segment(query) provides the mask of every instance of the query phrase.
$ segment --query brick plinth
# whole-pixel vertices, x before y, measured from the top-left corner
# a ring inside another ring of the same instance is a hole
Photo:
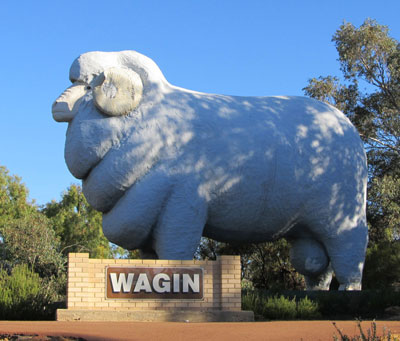
[[[253,313],[241,311],[241,269],[239,256],[221,256],[215,261],[195,261],[119,259],[90,259],[88,253],[70,253],[68,259],[67,309],[59,310],[57,314],[57,320],[135,320],[140,321],[147,320],[172,321],[181,320],[204,321],[253,321]],[[140,267],[194,267],[203,269],[204,277],[204,298],[200,300],[188,300],[166,299],[161,300],[137,299],[114,299],[106,298],[106,267],[117,267],[131,266]]]

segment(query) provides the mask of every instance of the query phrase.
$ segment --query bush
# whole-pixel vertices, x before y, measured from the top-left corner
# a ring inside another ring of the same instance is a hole
[[[260,295],[253,291],[249,291],[242,294],[242,309],[245,310],[253,311],[255,315],[256,319],[257,318],[263,317],[263,309],[264,301],[262,297]]]
[[[262,315],[262,301],[261,297],[254,292],[249,291],[249,292],[242,293],[242,309],[245,310],[249,310],[253,311],[256,316],[258,315]]]
[[[297,302],[296,311],[296,318],[303,319],[352,319],[356,318],[371,319],[385,318],[385,309],[392,306],[400,306],[400,292],[391,289],[379,290],[347,291],[286,291],[274,292],[263,290],[256,289],[252,290],[243,290],[242,297],[242,305],[244,309],[254,311],[256,318],[275,319],[291,319],[292,313],[284,314],[283,311],[292,310],[293,302]],[[266,311],[267,301],[270,312]]]
[[[263,316],[269,319],[290,320],[295,319],[297,314],[296,309],[296,304],[295,297],[291,300],[281,295],[280,297],[276,296],[267,298],[267,299],[263,307]]]
[[[306,296],[304,299],[300,299],[297,304],[297,318],[302,319],[309,320],[314,319],[318,319],[322,316],[319,310],[319,305],[318,303],[311,300]]]
[[[307,297],[296,299],[296,296],[289,298],[282,295],[267,296],[262,293],[264,292],[253,290],[255,291],[244,291],[242,297],[242,308],[245,310],[250,310],[254,312],[256,319],[286,320],[299,319],[316,319],[321,318],[321,316],[318,303],[311,300]]]
[[[17,319],[40,319],[49,318],[49,313],[47,308],[45,307],[50,303],[45,290],[41,279],[38,274],[29,269],[25,263],[21,265],[16,265],[10,273],[4,269],[0,269],[0,319],[10,320]]]

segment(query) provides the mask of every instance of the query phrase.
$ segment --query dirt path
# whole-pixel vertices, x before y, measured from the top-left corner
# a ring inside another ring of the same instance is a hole
[[[0,321],[0,334],[18,334],[46,336],[66,336],[81,337],[88,340],[154,340],[158,341],[169,340],[177,341],[192,340],[220,341],[225,340],[273,340],[280,341],[305,340],[332,340],[335,334],[339,336],[330,321],[295,321],[240,323],[192,323],[122,322],[42,322]],[[392,331],[392,334],[400,335],[400,321],[377,321],[377,330],[381,335],[384,326]],[[342,331],[350,336],[359,335],[359,331],[354,321],[337,321],[337,325]],[[366,321],[361,324],[365,331],[371,326],[371,322]]]

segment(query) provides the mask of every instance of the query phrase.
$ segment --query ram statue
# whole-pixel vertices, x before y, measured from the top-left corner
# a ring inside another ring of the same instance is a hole
[[[229,243],[259,243],[285,237],[291,244],[291,260],[296,270],[305,276],[308,289],[328,289],[334,271],[341,290],[360,290],[367,241],[366,206],[367,167],[363,144],[355,128],[340,111],[329,105],[309,98],[280,96],[272,97],[246,97],[209,94],[188,90],[170,85],[152,59],[133,51],[84,53],[75,60],[70,69],[71,86],[55,101],[52,108],[53,118],[59,122],[68,122],[65,149],[65,159],[70,172],[83,183],[83,193],[92,206],[103,213],[103,232],[110,241],[129,250],[140,249],[146,257],[165,259],[192,259],[202,236]]]

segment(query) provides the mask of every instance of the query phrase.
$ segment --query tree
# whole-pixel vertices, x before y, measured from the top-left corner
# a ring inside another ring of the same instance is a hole
[[[21,184],[19,176],[9,176],[9,172],[4,166],[0,166],[0,173],[0,260],[3,267],[11,268],[18,264],[28,264],[31,269],[35,269],[42,277],[54,275],[58,275],[63,268],[64,261],[58,251],[58,241],[53,231],[47,218],[39,212],[38,208],[34,204],[27,202],[28,191],[25,185]]]
[[[10,176],[8,171],[3,165],[0,168],[0,270],[11,274],[15,268],[22,266],[28,266],[30,273],[34,273],[42,279],[42,293],[46,296],[49,301],[57,301],[65,292],[65,284],[66,280],[65,267],[65,260],[59,252],[59,242],[50,225],[50,221],[39,211],[37,206],[27,201],[28,193],[27,188],[20,182],[20,178],[16,176]]]
[[[2,231],[2,243],[0,243],[1,267],[11,272],[18,266],[26,266],[42,279],[43,292],[50,302],[60,301],[65,294],[66,286],[66,259],[59,251],[59,242],[53,230],[50,225],[50,221],[44,215],[39,212],[35,212],[34,214],[9,221]]]
[[[6,226],[7,222],[11,220],[21,218],[35,212],[37,208],[28,202],[28,191],[25,185],[21,183],[21,179],[17,176],[13,175],[14,176],[9,175],[9,172],[6,167],[0,165],[0,236],[3,227]]]
[[[8,267],[12,267],[18,264],[28,264],[31,269],[33,269],[43,277],[59,276],[64,269],[65,260],[59,252],[59,242],[54,233],[50,225],[50,221],[40,212],[25,217],[12,220],[3,228],[2,235],[3,241],[0,245],[2,263],[8,265]]]
[[[343,23],[332,38],[336,46],[343,76],[341,82],[338,77],[329,76],[310,79],[309,84],[303,89],[307,95],[329,103],[337,107],[345,113],[357,128],[365,144],[368,160],[369,175],[368,188],[367,215],[369,230],[370,242],[365,269],[366,278],[375,278],[369,271],[374,271],[371,265],[376,263],[370,257],[379,258],[384,261],[383,257],[391,250],[400,250],[395,244],[398,243],[400,231],[400,52],[400,43],[390,36],[388,27],[380,25],[375,20],[367,19],[358,29],[349,23]],[[396,262],[399,257],[390,258]],[[392,266],[392,270],[400,266]],[[398,273],[396,282],[400,280]]]
[[[101,213],[96,211],[89,205],[82,192],[81,188],[77,185],[71,185],[63,194],[60,202],[53,201],[45,206],[43,212],[52,222],[55,233],[60,238],[62,254],[66,255],[70,252],[89,252],[91,257],[96,258],[108,258],[113,256],[113,251],[108,241],[105,237],[102,231],[102,218]]]

